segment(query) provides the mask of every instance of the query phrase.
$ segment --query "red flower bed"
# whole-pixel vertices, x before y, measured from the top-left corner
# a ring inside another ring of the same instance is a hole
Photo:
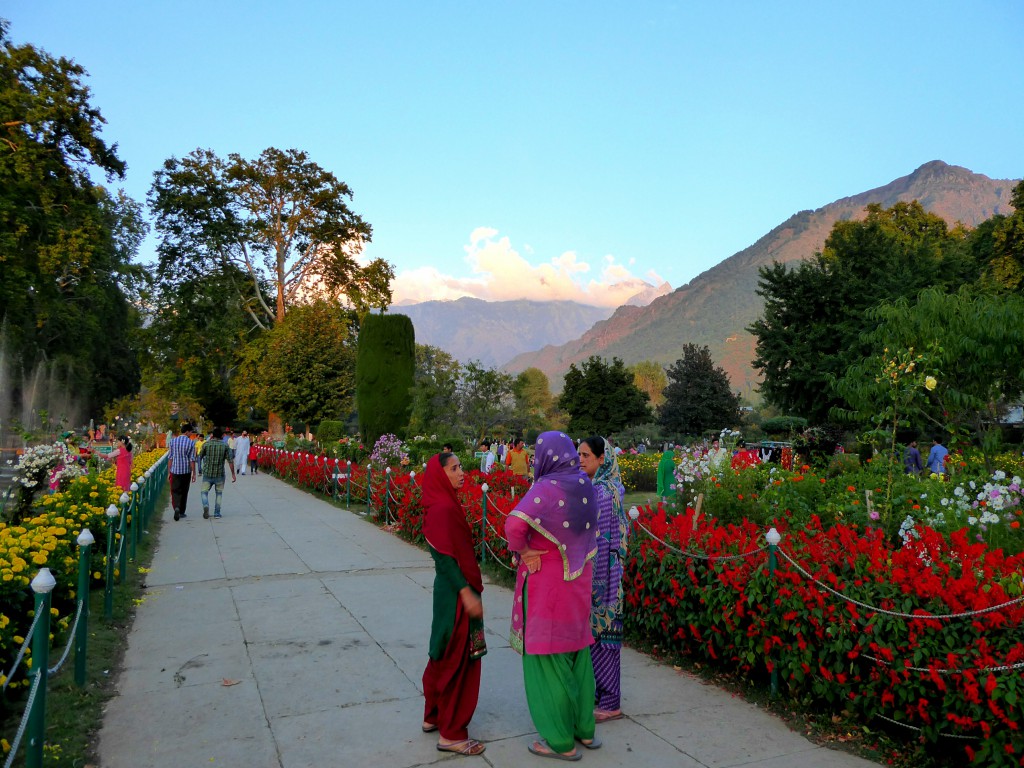
[[[1019,669],[996,670],[1024,662],[1024,602],[962,618],[938,619],[933,616],[975,612],[1010,603],[1021,596],[1024,556],[1009,557],[970,540],[963,531],[947,539],[925,528],[920,539],[894,551],[880,532],[839,525],[824,529],[817,517],[805,530],[783,531],[782,549],[810,576],[781,556],[771,579],[761,530],[748,523],[726,526],[688,514],[669,518],[663,509],[644,508],[639,520],[656,536],[680,549],[724,557],[755,551],[751,557],[705,561],[682,556],[639,531],[632,544],[626,570],[627,628],[633,635],[664,650],[698,658],[746,676],[763,676],[775,669],[787,695],[806,704],[852,711],[869,723],[877,716],[918,728],[925,740],[935,742],[950,734],[977,737],[977,741],[943,741],[966,752],[976,764],[990,766],[1024,765],[1023,690]],[[895,617],[869,607],[922,618]],[[828,592],[826,586],[863,606]]]
[[[257,462],[261,470],[273,473],[302,487],[330,496],[335,495],[334,474],[351,475],[351,480],[340,476],[335,487],[339,498],[349,492],[353,503],[366,504],[367,476],[369,472],[371,505],[376,520],[406,539],[423,545],[422,526],[423,510],[420,502],[419,471],[414,479],[408,468],[395,468],[389,473],[322,456],[296,452],[289,452],[267,446],[257,446]],[[529,486],[529,482],[507,470],[496,470],[487,475],[474,470],[466,473],[466,480],[459,494],[474,533],[475,543],[479,548],[481,536],[495,557],[508,564],[511,558],[503,539],[504,519]],[[484,483],[488,484],[486,528],[483,519]]]

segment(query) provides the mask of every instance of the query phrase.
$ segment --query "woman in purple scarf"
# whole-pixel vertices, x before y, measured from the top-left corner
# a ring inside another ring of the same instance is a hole
[[[519,560],[513,606],[511,646],[522,655],[526,695],[531,717],[543,740],[530,745],[529,751],[540,756],[578,761],[582,756],[575,746],[576,739],[591,750],[601,746],[595,735],[594,703],[595,683],[589,648],[593,640],[590,625],[592,577],[591,560],[598,550],[596,541],[598,498],[592,484],[580,468],[579,456],[571,440],[561,432],[546,432],[538,437],[535,452],[535,482],[506,520],[505,536]]]

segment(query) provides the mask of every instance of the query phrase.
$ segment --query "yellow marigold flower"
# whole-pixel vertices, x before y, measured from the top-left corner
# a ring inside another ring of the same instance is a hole
[[[36,565],[43,566],[47,561],[47,555],[43,552],[38,552],[33,557],[33,563]]]
[[[102,578],[102,574],[98,571],[94,571],[96,572],[93,572],[93,578],[98,580]]]

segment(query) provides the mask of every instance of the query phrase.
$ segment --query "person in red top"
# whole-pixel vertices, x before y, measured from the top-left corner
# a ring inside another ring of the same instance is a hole
[[[731,460],[731,465],[732,469],[740,469],[751,468],[760,463],[760,458],[756,451],[746,447],[745,443],[741,441],[738,446],[738,450],[733,456]]]
[[[458,457],[450,453],[442,453],[430,458],[423,476],[422,503],[425,510],[423,532],[435,563],[435,576],[433,592],[433,614],[428,652],[429,658],[422,680],[425,700],[423,732],[439,731],[437,750],[475,757],[485,752],[485,745],[468,737],[468,725],[475,711],[478,700],[481,675],[480,659],[485,653],[481,572],[475,556],[472,533],[456,491],[464,484],[464,472]]]

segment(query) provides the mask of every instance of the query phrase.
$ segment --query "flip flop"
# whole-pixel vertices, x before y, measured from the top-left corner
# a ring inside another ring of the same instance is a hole
[[[551,750],[549,746],[546,742],[534,742],[527,748],[531,753],[539,757],[568,761],[578,761],[582,759],[582,753],[578,751],[567,755]]]
[[[438,751],[449,752],[466,756],[477,756],[482,754],[486,749],[485,745],[480,742],[473,739],[466,739],[466,740],[450,744],[444,745],[439,742],[436,747]]]
[[[617,713],[613,713],[600,710],[594,712],[596,723],[603,723],[623,719],[624,715],[621,711]]]
[[[438,724],[424,723],[421,730],[425,733],[430,733],[436,731],[438,728]]]
[[[603,743],[596,735],[588,742],[581,739],[577,738],[577,740],[581,745],[587,749],[592,750],[600,749]]]

